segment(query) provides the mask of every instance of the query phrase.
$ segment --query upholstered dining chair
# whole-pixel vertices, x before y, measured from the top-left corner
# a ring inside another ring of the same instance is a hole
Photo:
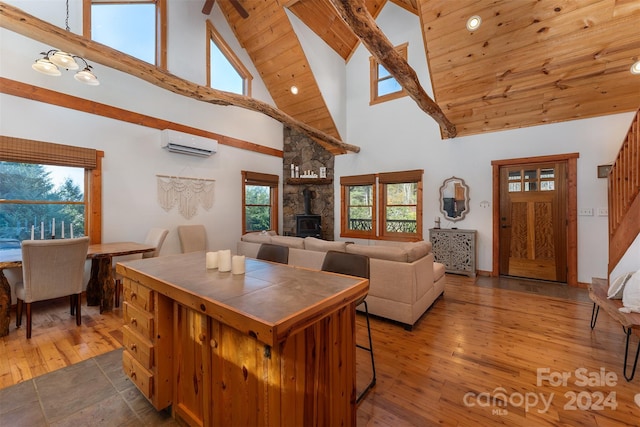
[[[23,278],[22,282],[17,283],[15,289],[17,301],[16,316],[16,327],[21,327],[23,309],[26,304],[27,339],[31,339],[32,329],[32,303],[66,296],[70,296],[71,302],[71,316],[75,313],[77,326],[81,325],[81,295],[83,288],[83,284],[85,265],[89,243],[89,237],[71,239],[45,240],[26,240],[22,242],[22,262]]]
[[[177,227],[178,234],[182,253],[201,251],[207,250],[206,231],[204,225],[197,224],[195,225],[181,225]]]
[[[151,228],[148,232],[144,244],[151,245],[156,247],[155,251],[143,253],[141,258],[151,258],[159,256],[160,252],[169,230],[162,228]],[[120,296],[122,293],[122,279],[115,271],[116,262],[133,259],[137,259],[140,255],[138,253],[138,256],[134,255],[119,257],[114,257],[112,261],[113,273],[113,277],[115,277],[115,307],[119,307],[120,303]]]
[[[324,259],[321,270],[369,279],[370,273],[370,261],[368,256],[336,251],[328,251]],[[359,402],[376,383],[376,374],[372,342],[368,308],[365,296],[356,301],[356,306],[363,304],[364,308],[367,327],[369,346],[367,347],[356,343],[357,348],[364,349],[370,353],[372,372],[372,378],[368,385],[358,394],[356,402]]]
[[[256,258],[262,260],[285,264],[288,264],[289,248],[286,246],[278,245],[267,243],[262,243],[257,253]]]

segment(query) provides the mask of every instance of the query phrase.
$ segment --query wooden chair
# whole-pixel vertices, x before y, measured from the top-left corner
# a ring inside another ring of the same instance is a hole
[[[321,269],[324,271],[337,273],[369,279],[370,273],[370,261],[368,256],[335,251],[328,251],[324,259]],[[376,374],[372,342],[368,308],[366,296],[356,301],[356,306],[362,304],[364,305],[368,336],[369,346],[367,347],[356,343],[357,348],[363,349],[369,352],[371,361],[372,371],[372,378],[370,382],[358,396],[356,402],[360,402],[361,400],[376,383]]]
[[[169,230],[162,228],[151,228],[148,232],[144,243],[146,244],[155,246],[156,250],[152,252],[147,252],[142,254],[142,259],[151,258],[159,256],[160,252]],[[115,273],[115,266],[117,262],[130,259],[137,259],[135,255],[129,255],[131,256],[114,257],[112,262],[113,272],[113,277],[115,277],[115,307],[119,307],[120,303],[120,296],[122,293],[122,284],[121,277]]]
[[[177,227],[182,253],[201,251],[206,251],[207,247],[206,238],[206,228],[202,225],[182,225]]]
[[[26,303],[27,330],[26,335],[27,339],[31,339],[32,327],[32,313],[31,306],[32,302],[47,300],[70,295],[71,303],[71,316],[75,313],[77,326],[81,325],[81,295],[83,288],[83,284],[85,265],[89,243],[89,237],[83,237],[74,239],[44,240],[26,240],[22,242],[22,259],[23,281],[16,284],[15,290],[17,299],[16,318],[16,327],[21,327],[23,307]]]
[[[288,263],[289,249],[287,246],[284,246],[267,243],[263,243],[260,247],[256,256],[257,259],[269,261],[279,263],[286,264]]]

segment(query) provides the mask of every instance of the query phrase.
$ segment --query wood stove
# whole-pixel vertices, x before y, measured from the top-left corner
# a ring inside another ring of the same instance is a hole
[[[308,214],[301,214],[296,216],[296,236],[301,237],[313,237],[322,238],[321,217],[320,215]]]
[[[304,198],[304,209],[305,213],[296,215],[296,236],[301,237],[313,237],[322,238],[322,230],[321,226],[322,221],[320,215],[311,214],[311,199],[315,197],[315,193],[308,188],[306,188],[302,191]]]

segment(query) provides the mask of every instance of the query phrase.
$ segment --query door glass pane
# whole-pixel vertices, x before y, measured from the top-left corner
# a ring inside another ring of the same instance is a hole
[[[517,171],[509,171],[508,176],[508,191],[511,192],[520,192],[522,188],[521,185],[521,171],[519,170]]]
[[[540,175],[541,179],[545,179],[554,178],[555,174],[554,172],[554,168],[543,168],[541,169],[540,170]]]
[[[533,169],[535,170],[525,170],[524,173],[524,190],[525,192],[530,191],[537,191],[538,187],[537,176],[537,169]]]
[[[553,191],[555,188],[555,172],[554,168],[542,168],[540,171],[540,191]]]
[[[520,192],[522,187],[520,182],[516,182],[514,183],[509,183],[508,190],[510,192]]]
[[[543,191],[552,191],[555,189],[554,186],[554,181],[542,181],[540,184],[540,190]]]

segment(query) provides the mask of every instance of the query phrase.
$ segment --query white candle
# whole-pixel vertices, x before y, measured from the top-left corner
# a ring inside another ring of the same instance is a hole
[[[52,237],[55,237],[55,218],[53,218],[52,221]]]
[[[31,230],[31,240],[34,240],[34,225],[32,225]]]
[[[231,251],[229,250],[222,250],[218,251],[218,268],[220,272],[229,272],[231,269]]]
[[[245,256],[244,256],[237,255],[232,257],[232,269],[231,267],[232,274],[244,274],[245,272]]]
[[[206,255],[206,268],[209,269],[214,269],[218,268],[218,252],[207,252]]]
[[[41,222],[41,240],[44,240],[44,222]]]
[[[64,225],[64,221],[61,221],[61,238],[63,238],[64,240],[65,236]]]
[[[73,224],[70,224],[70,238],[74,238]]]

